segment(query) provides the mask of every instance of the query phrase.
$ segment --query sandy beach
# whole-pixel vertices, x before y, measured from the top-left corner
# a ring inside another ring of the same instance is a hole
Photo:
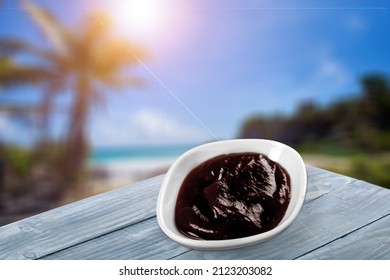
[[[133,183],[142,180],[166,173],[171,165],[177,157],[170,157],[168,158],[158,158],[130,160],[120,160],[90,164],[89,167],[91,175],[89,180],[86,186],[91,192],[96,194],[107,191]]]

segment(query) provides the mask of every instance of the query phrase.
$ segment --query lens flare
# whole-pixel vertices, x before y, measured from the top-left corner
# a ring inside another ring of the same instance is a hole
[[[114,23],[120,31],[138,39],[150,38],[151,37],[156,36],[168,28],[169,22],[169,12],[171,8],[168,1],[164,0],[133,0],[125,1],[112,1],[111,7],[109,7],[114,18],[113,19]]]

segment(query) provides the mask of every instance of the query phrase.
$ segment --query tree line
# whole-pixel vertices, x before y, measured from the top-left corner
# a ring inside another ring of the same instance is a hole
[[[296,148],[311,147],[315,149],[321,145],[328,145],[340,150],[363,151],[371,153],[390,150],[390,84],[388,76],[378,73],[364,75],[360,81],[362,91],[349,97],[334,102],[326,106],[322,106],[312,101],[303,102],[291,116],[275,115],[271,116],[259,115],[251,116],[244,121],[239,132],[238,138],[265,138],[280,141]]]

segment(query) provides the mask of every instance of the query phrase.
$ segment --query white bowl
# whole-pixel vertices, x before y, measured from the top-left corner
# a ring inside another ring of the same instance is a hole
[[[212,250],[229,249],[247,246],[262,242],[275,236],[287,228],[296,218],[303,204],[306,192],[307,182],[306,168],[302,159],[298,152],[286,145],[275,141],[259,139],[239,139],[214,142],[202,145],[194,148],[186,152],[177,159],[171,166],[166,175],[162,184],[158,198],[156,212],[159,225],[163,232],[171,239],[189,248],[203,250]],[[251,236],[236,239],[216,240],[200,240],[192,239],[184,235],[176,228],[174,219],[177,197],[183,181],[189,172],[201,163],[218,155],[232,153],[241,153],[244,152],[253,152],[262,153],[285,168],[290,175],[291,183],[291,199],[284,217],[276,227],[266,232]]]

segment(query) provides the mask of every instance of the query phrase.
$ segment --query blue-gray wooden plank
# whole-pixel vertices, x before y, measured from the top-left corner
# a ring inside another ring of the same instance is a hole
[[[181,246],[169,239],[163,234],[158,225],[155,217],[153,217],[133,225],[100,237],[88,241],[71,247],[44,257],[43,259],[95,259],[102,259],[106,260],[115,259],[165,259],[179,255],[190,250],[190,249]]]
[[[0,258],[19,259],[44,257],[50,259],[54,258],[77,259],[131,259],[200,258],[217,257],[211,252],[201,255],[200,251],[193,251],[183,247],[170,240],[160,231],[154,216],[156,198],[163,176],[155,178],[74,203],[4,227],[0,227]],[[306,222],[300,218],[286,231],[276,238],[259,245],[237,250],[235,255],[232,250],[223,257],[240,258],[261,258],[260,251],[268,252],[265,256],[274,256],[274,258],[293,258],[306,253],[314,248],[321,248],[327,239],[322,240],[308,227],[302,225]],[[368,185],[350,178],[309,166],[307,166],[308,176],[308,190],[303,211],[310,203],[318,203],[338,190],[351,184],[369,186],[368,189],[385,190],[378,187]],[[282,244],[289,244],[286,253],[277,255]],[[301,246],[306,243],[311,245],[306,247]],[[377,198],[372,196],[373,201]]]
[[[288,247],[287,253],[283,255],[283,259],[290,259],[305,253],[314,247],[320,247],[322,244],[299,223],[295,223],[279,236],[264,243],[262,247],[258,245],[236,250],[208,252],[194,251],[182,246],[171,240],[160,230],[155,219],[151,219],[98,238],[75,246],[44,257],[44,259],[171,259],[175,258],[188,259],[220,258],[225,259],[257,259],[260,251],[265,254],[270,258],[280,258],[281,251],[285,252]],[[311,247],[303,246],[310,243]],[[205,257],[205,255],[211,256],[213,257]]]
[[[169,259],[173,258],[190,259],[219,258],[225,259],[229,258],[238,259],[256,259],[260,258],[271,259],[291,259],[296,258],[316,248],[323,246],[326,241],[335,239],[346,232],[335,231],[330,233],[328,239],[324,238],[323,242],[305,225],[306,221],[300,217],[294,224],[279,236],[262,244],[241,249],[224,252],[210,252],[192,251],[177,244],[166,237],[159,229],[155,217],[137,224],[98,238],[53,254],[46,257],[48,259]],[[309,180],[307,196],[302,212],[313,212],[307,205],[311,203],[320,206],[322,199],[334,200],[334,196],[325,195],[342,189],[336,196],[345,197],[345,193],[354,192],[354,188],[364,184],[369,189],[377,190],[379,197],[385,189],[374,186],[343,176],[313,168],[308,167]],[[353,217],[356,209],[351,209],[349,215]],[[363,190],[358,190],[357,193],[363,194]],[[365,224],[364,219],[360,224]]]
[[[343,236],[328,244],[302,256],[298,259],[333,259],[340,260],[359,259],[370,260],[375,259],[390,260],[390,213],[372,223],[357,230],[345,236]]]
[[[390,214],[390,190],[371,185],[361,181],[355,181],[327,194],[305,203],[299,215],[298,220],[293,226],[299,222],[302,231],[306,236],[297,242],[300,244],[295,244],[296,236],[290,235],[287,231],[271,240],[253,247],[236,250],[222,252],[210,251],[191,251],[178,256],[177,259],[290,259],[294,259],[321,248],[325,248],[330,243],[352,233],[358,229],[366,227],[370,228],[374,226],[389,226],[387,225],[376,225],[376,221]],[[368,249],[366,245],[361,247],[357,246],[348,248],[351,250],[347,256],[357,260],[362,255],[359,251]],[[371,257],[380,259],[384,255],[378,254]],[[337,258],[344,258],[342,251]],[[385,232],[387,228],[383,228],[381,232]],[[312,254],[313,259],[317,258],[316,255]],[[302,254],[303,250],[307,252]]]
[[[359,181],[348,181],[333,191],[323,194],[314,199],[310,196],[312,188],[308,190],[309,198],[306,202],[299,217],[295,223],[284,232],[278,236],[264,243],[245,248],[225,251],[194,251],[181,246],[167,238],[160,230],[154,217],[112,233],[53,254],[45,257],[47,259],[174,259],[293,259],[326,246],[359,228],[368,228],[376,226],[378,232],[383,232],[379,228],[384,225],[372,222],[388,215],[388,203],[383,203],[390,200],[390,191]],[[359,258],[361,249],[365,251],[367,247],[354,246],[348,252],[348,257]],[[372,254],[370,258],[384,258],[383,251]],[[364,209],[370,213],[367,215],[361,215],[358,209]],[[325,176],[321,176],[327,186],[330,181]],[[339,225],[323,229],[323,225]],[[329,176],[335,177],[333,173],[325,173]],[[365,205],[358,202],[365,199]],[[337,258],[343,258],[342,251]],[[362,242],[355,238],[358,244]],[[335,215],[335,210],[340,216]],[[315,254],[312,258],[318,258]],[[376,203],[382,206],[377,207]],[[319,189],[314,187],[314,191]]]
[[[156,200],[163,176],[161,175],[144,181],[95,196],[57,208],[41,214],[7,225],[0,227],[0,259],[35,259],[86,241],[111,232],[149,218],[155,215],[155,210]]]

